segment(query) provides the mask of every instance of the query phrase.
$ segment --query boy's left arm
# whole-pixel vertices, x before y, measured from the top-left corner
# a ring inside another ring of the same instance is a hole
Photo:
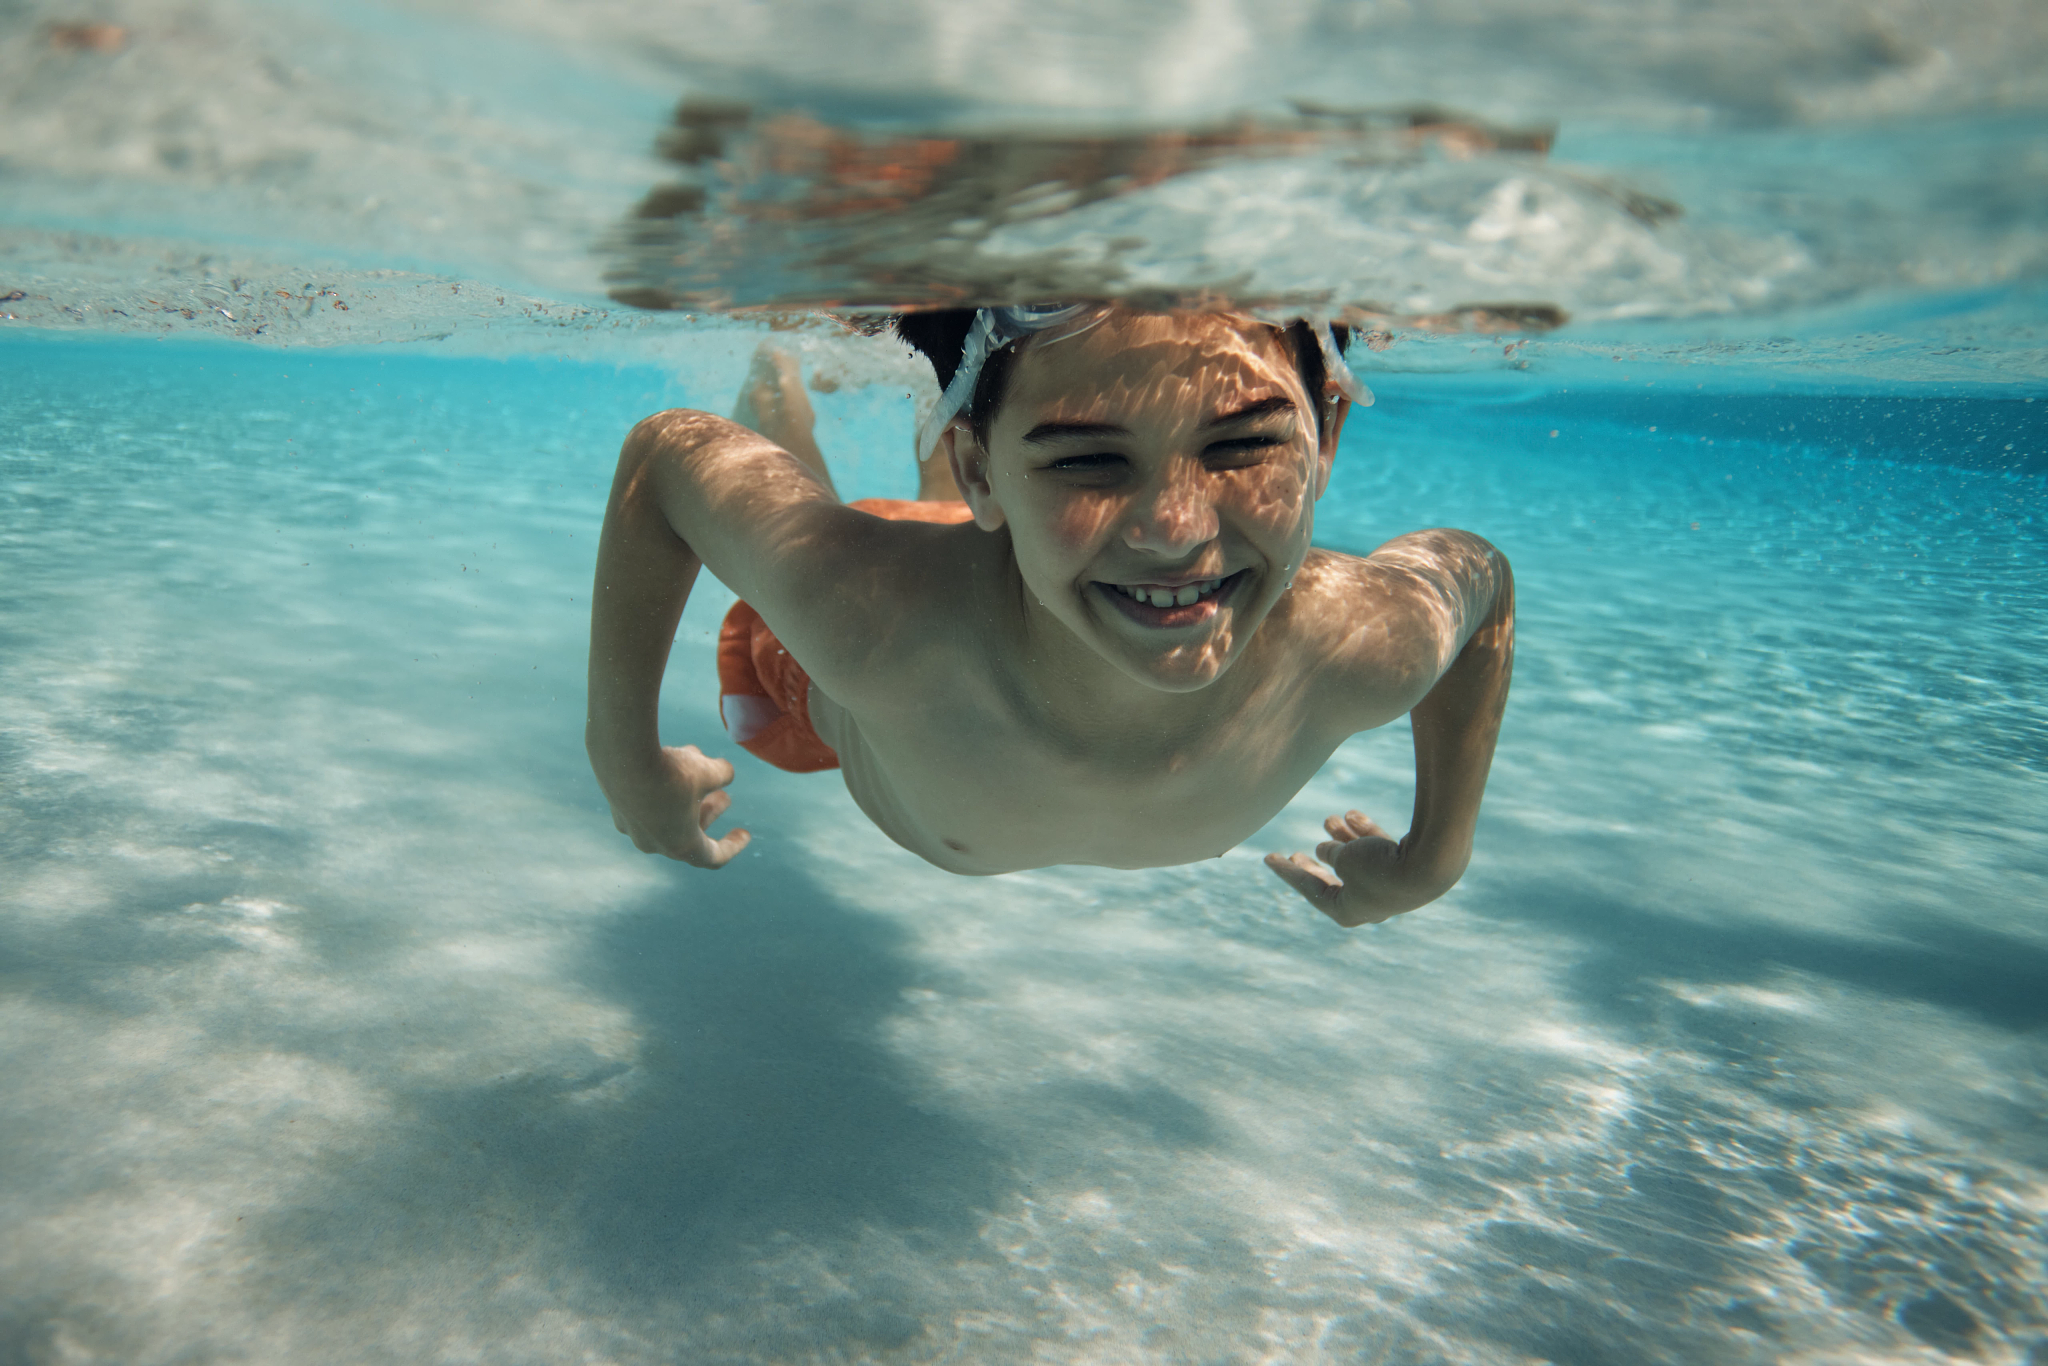
[[[1399,841],[1357,810],[1325,820],[1330,839],[1317,846],[1317,855],[1329,869],[1304,854],[1267,856],[1267,866],[1341,926],[1377,923],[1433,901],[1456,884],[1470,860],[1478,815],[1509,689],[1514,647],[1514,584],[1508,560],[1485,541],[1465,533],[1434,531],[1401,538],[1368,557],[1398,575],[1414,623],[1409,648],[1450,660],[1410,712],[1416,762],[1416,795],[1410,829]]]

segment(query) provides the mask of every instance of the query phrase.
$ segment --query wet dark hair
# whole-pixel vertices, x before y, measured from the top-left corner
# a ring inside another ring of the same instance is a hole
[[[897,336],[923,354],[931,362],[941,391],[951,383],[960,363],[977,310],[964,308],[919,311],[895,316],[892,326]],[[1010,344],[988,356],[964,413],[972,432],[985,449],[994,416],[1004,397],[1018,347]],[[1324,355],[1308,321],[1294,320],[1284,328],[1306,390],[1315,407],[1319,430],[1328,419],[1328,411],[1320,402],[1327,376]],[[1341,353],[1349,344],[1350,328],[1332,327],[1333,340]]]

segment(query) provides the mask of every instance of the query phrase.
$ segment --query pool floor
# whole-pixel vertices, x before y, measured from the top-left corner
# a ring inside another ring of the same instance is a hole
[[[1070,867],[973,881],[928,868],[867,825],[833,777],[774,772],[726,743],[713,707],[713,630],[730,596],[707,578],[680,631],[664,703],[664,736],[736,758],[735,811],[757,843],[717,875],[647,859],[613,830],[580,745],[588,580],[610,467],[633,419],[676,403],[724,407],[745,355],[717,355],[689,378],[607,366],[87,342],[8,345],[10,420],[0,439],[0,1351],[0,1362],[725,1362],[1713,1364],[2048,1360],[2048,800],[2047,528],[2040,471],[1971,467],[1936,441],[1851,455],[1841,433],[1784,430],[1753,395],[1675,431],[1615,392],[1477,399],[1395,379],[1350,424],[1317,539],[1347,551],[1432,523],[1480,531],[1513,559],[1521,603],[1517,679],[1470,874],[1443,903],[1374,930],[1337,931],[1258,868],[1263,852],[1311,847],[1322,815],[1356,805],[1398,826],[1412,794],[1406,725],[1354,738],[1260,838],[1212,863],[1136,874]],[[822,442],[848,496],[910,493],[908,405],[873,389],[821,397]],[[2017,402],[1951,409],[1956,449],[2031,429]]]

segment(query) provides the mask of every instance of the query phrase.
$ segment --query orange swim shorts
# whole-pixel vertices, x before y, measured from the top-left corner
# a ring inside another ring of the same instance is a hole
[[[721,628],[718,650],[721,718],[730,736],[746,750],[775,766],[791,772],[815,772],[840,767],[836,753],[820,739],[812,725],[808,707],[810,677],[751,606],[741,600],[730,609]],[[971,520],[972,515],[965,502],[862,499],[848,506],[886,519],[955,524]]]

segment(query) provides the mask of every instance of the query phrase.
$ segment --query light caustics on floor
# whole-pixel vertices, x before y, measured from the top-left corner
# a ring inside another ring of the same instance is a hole
[[[1259,852],[1307,845],[1326,810],[1403,811],[1407,736],[1400,727],[1354,740],[1267,833],[1215,863],[1138,875],[1069,868],[981,881],[936,874],[875,834],[830,779],[779,775],[742,756],[735,805],[758,850],[716,877],[649,862],[612,831],[579,753],[584,596],[604,484],[620,432],[653,407],[718,401],[745,362],[737,343],[676,382],[653,370],[93,345],[11,349],[12,422],[0,445],[0,934],[4,939],[0,1346],[23,1360],[1676,1362],[2038,1360],[2048,1339],[2043,1218],[2044,836],[2041,479],[1617,422],[1615,394],[1492,405],[1398,387],[1351,426],[1320,536],[1346,549],[1428,522],[1472,526],[1514,557],[1524,602],[1517,689],[1472,874],[1444,904],[1376,931],[1342,934],[1261,878]],[[849,494],[908,493],[906,405],[871,389],[819,399]],[[664,721],[669,737],[723,750],[710,697],[711,632],[726,598],[709,584],[680,632]],[[1999,432],[2017,410],[1979,403],[1949,415]]]

